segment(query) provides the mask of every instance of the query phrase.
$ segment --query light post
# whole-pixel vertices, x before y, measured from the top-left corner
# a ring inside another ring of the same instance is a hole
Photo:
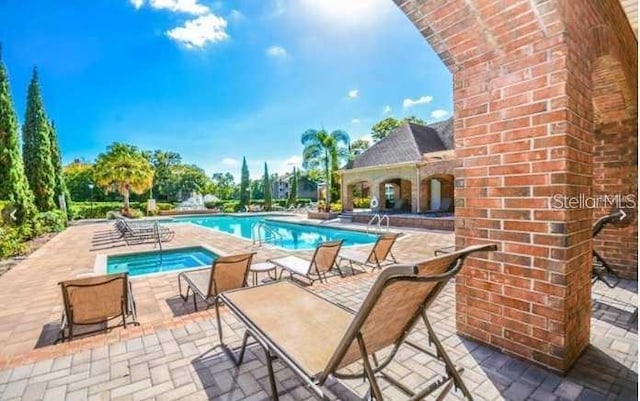
[[[90,190],[90,215],[92,219],[93,217],[93,191],[94,185],[93,183],[89,183],[88,186]]]

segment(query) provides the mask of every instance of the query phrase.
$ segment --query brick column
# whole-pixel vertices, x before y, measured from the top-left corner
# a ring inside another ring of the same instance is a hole
[[[594,58],[591,29],[599,24],[624,25],[619,2],[611,0],[562,2],[515,0],[507,2],[484,0],[449,0],[445,1],[395,0],[440,56],[454,75],[454,121],[457,167],[455,173],[456,245],[463,246],[483,242],[498,243],[499,251],[491,254],[488,260],[471,258],[456,283],[456,318],[458,333],[564,373],[589,343],[591,294],[590,280],[593,212],[589,209],[555,209],[550,201],[554,193],[565,196],[592,195],[594,127],[590,63]]]

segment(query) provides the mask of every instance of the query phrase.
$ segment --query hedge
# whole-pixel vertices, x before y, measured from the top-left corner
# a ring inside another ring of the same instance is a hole
[[[66,226],[66,218],[64,213],[60,210],[49,211],[36,214],[33,221],[25,223],[19,226],[0,225],[0,259],[24,254],[27,250],[26,241],[39,236],[45,233],[58,232],[63,231]]]
[[[86,202],[72,202],[71,207],[71,215],[73,219],[94,218],[103,218],[107,217],[108,212],[119,211],[122,209],[122,202],[113,202]],[[135,214],[142,216],[146,215],[147,207],[147,201],[143,202],[130,202],[130,208],[133,209]],[[170,210],[174,208],[174,204],[170,203],[165,203],[159,202],[156,205],[159,210]]]

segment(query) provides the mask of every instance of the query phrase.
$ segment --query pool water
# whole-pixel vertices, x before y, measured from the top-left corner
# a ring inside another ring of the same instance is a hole
[[[145,252],[135,254],[107,256],[107,274],[128,272],[130,276],[135,276],[153,273],[166,272],[191,268],[211,266],[213,261],[217,258],[216,254],[202,247],[191,247],[187,248],[173,249],[161,251]]]
[[[314,249],[321,242],[337,240],[343,240],[343,246],[373,244],[378,236],[357,231],[311,225],[291,223],[267,219],[263,216],[240,216],[222,215],[220,216],[198,216],[174,218],[173,222],[191,223],[250,240],[252,239],[252,228],[255,223],[264,222],[267,227],[277,233],[277,238],[268,242],[273,245],[292,250]],[[261,234],[264,239],[265,233],[264,229]]]

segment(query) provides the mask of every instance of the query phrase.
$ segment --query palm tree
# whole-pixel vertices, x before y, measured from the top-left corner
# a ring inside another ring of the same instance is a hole
[[[134,146],[120,143],[114,143],[107,148],[107,152],[99,155],[96,162],[94,175],[96,184],[109,192],[118,192],[123,196],[125,213],[129,210],[129,196],[131,192],[138,194],[142,194],[151,188],[153,184],[154,170],[148,158]]]
[[[348,153],[349,137],[347,133],[341,130],[336,130],[329,133],[324,128],[320,130],[310,129],[302,133],[301,142],[304,147],[303,154],[303,165],[306,169],[313,168],[319,168],[323,169],[326,185],[326,189],[325,193],[326,197],[325,206],[326,210],[330,210],[332,179],[333,173],[341,161],[348,157]]]

